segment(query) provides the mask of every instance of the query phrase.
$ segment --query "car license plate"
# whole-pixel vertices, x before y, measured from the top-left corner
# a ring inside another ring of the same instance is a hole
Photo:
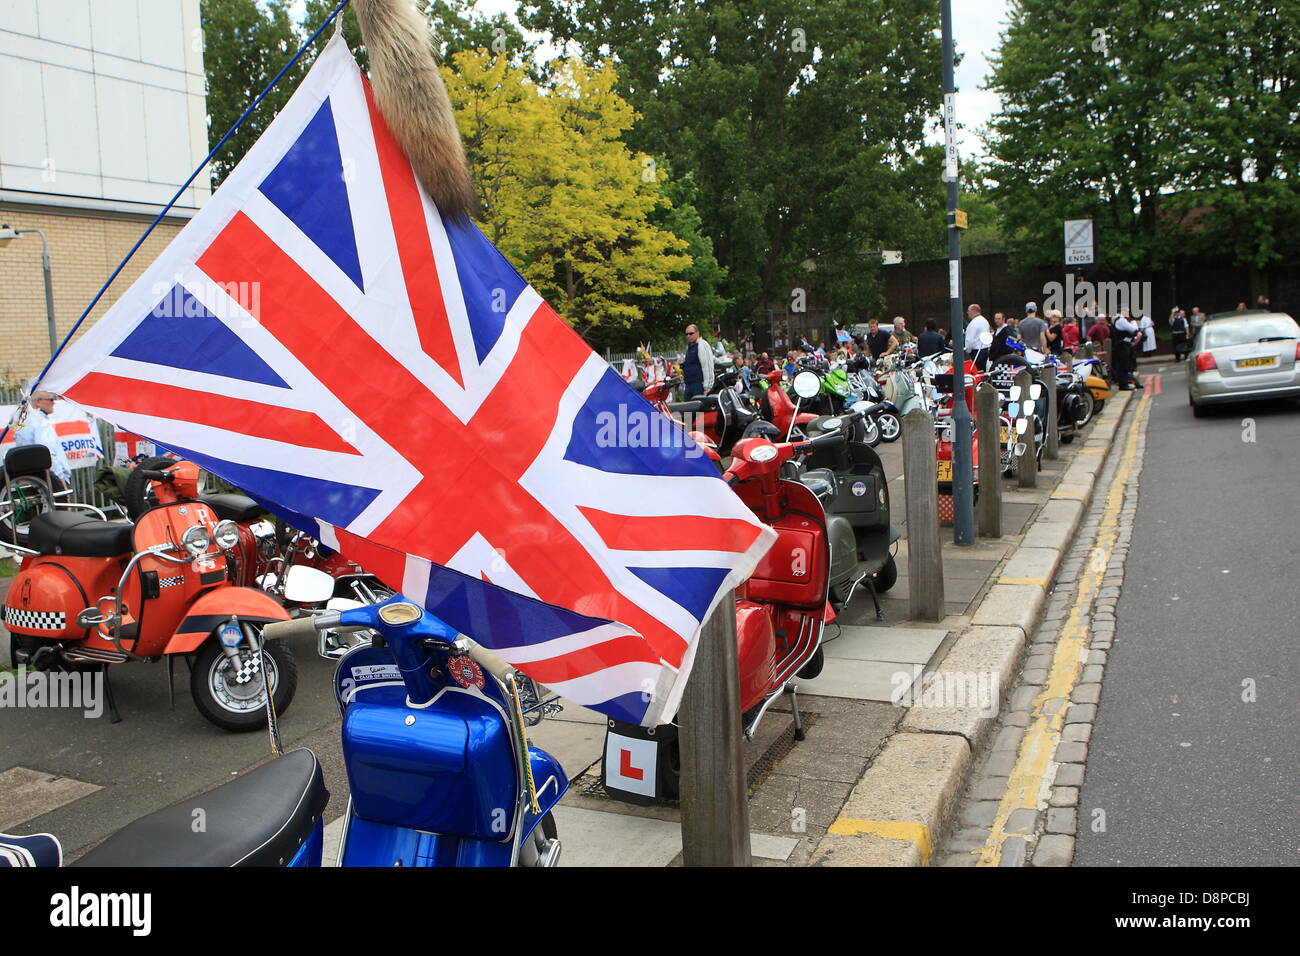
[[[952,460],[939,460],[937,463],[937,480],[940,482],[952,482]]]
[[[1276,366],[1278,361],[1276,356],[1266,356],[1253,358],[1237,360],[1236,365],[1237,369],[1268,367]]]

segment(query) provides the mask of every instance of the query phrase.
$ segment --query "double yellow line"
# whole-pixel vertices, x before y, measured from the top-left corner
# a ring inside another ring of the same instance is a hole
[[[1088,652],[1089,628],[1082,618],[1099,588],[1114,549],[1128,480],[1132,471],[1150,394],[1144,394],[1139,401],[1121,459],[1113,476],[1099,526],[1096,542],[1079,582],[1078,593],[1059,638],[1047,682],[1032,703],[1030,721],[1022,739],[1016,762],[994,819],[989,838],[979,852],[978,866],[998,866],[1007,839],[1029,839],[1031,833],[1009,833],[1006,828],[1009,818],[1018,809],[1036,810],[1046,799],[1053,782],[1046,777],[1058,745],[1072,694]],[[1052,699],[1062,701],[1055,713],[1046,713],[1045,708]]]

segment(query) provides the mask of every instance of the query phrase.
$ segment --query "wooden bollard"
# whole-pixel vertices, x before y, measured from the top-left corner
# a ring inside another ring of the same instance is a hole
[[[1059,446],[1059,420],[1057,400],[1056,376],[1054,369],[1050,377],[1050,381],[1044,384],[1044,391],[1043,400],[1046,406],[1046,410],[1043,415],[1046,431],[1043,452],[1043,458],[1050,460],[1056,460],[1060,459]]]
[[[903,417],[902,428],[908,552],[910,618],[914,620],[940,621],[944,615],[944,588],[939,524],[934,423],[928,413],[920,409],[914,409]]]
[[[988,382],[983,382],[976,388],[976,420],[979,462],[979,496],[976,502],[977,532],[980,537],[1000,537],[1002,533],[1001,439],[999,415],[999,394],[997,389]]]
[[[1016,374],[1015,383],[1020,389],[1020,406],[1022,410],[1017,417],[1028,418],[1028,426],[1025,432],[1017,438],[1017,442],[1025,442],[1026,452],[1018,459],[1017,466],[1018,485],[1022,488],[1033,488],[1037,486],[1038,463],[1035,450],[1036,431],[1034,417],[1025,415],[1023,411],[1025,402],[1029,401],[1032,375],[1026,370]]]
[[[752,865],[747,796],[747,777],[743,761],[737,641],[734,597],[729,594],[720,602],[702,628],[691,673],[684,690],[680,711],[679,740],[681,757],[680,798],[683,861],[686,866],[734,867]]]

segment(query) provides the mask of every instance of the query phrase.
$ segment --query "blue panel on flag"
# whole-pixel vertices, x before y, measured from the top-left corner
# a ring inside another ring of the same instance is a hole
[[[723,581],[730,572],[730,568],[698,568],[670,567],[666,568],[628,568],[632,573],[688,611],[698,620],[702,621],[707,612]]]
[[[626,694],[603,702],[598,702],[587,706],[605,715],[634,724],[641,724],[649,707],[648,695],[638,692]]]
[[[172,445],[172,451],[242,489],[249,495],[262,502],[285,500],[308,506],[323,520],[338,527],[346,528],[379,494],[379,490],[231,462]],[[297,521],[287,517],[291,512],[285,511],[286,520],[298,526]]]
[[[527,284],[509,262],[486,238],[473,223],[467,220],[449,221],[444,216],[443,221],[453,254],[478,360],[482,362],[495,344],[504,326],[505,317]]]
[[[555,638],[590,630],[607,622],[509,592],[462,573],[432,564],[424,606],[462,633],[491,648],[500,649],[536,645]]]
[[[661,413],[623,381],[612,369],[607,369],[575,417],[565,459],[608,472],[641,475],[720,478],[717,468],[689,438],[681,427]]]
[[[232,329],[213,315],[183,286],[175,285],[112,353],[117,357],[285,388],[290,387]]]
[[[330,101],[326,100],[300,136],[258,188],[360,288],[364,289],[341,157]]]

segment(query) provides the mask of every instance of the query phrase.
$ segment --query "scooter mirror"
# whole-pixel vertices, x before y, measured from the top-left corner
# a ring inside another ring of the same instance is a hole
[[[1009,390],[1008,397],[1010,402],[1015,402],[1019,401],[1021,393],[1021,387],[1018,385],[1012,385]]]
[[[371,632],[366,630],[340,632],[329,627],[318,632],[318,656],[330,660],[338,660],[356,647],[369,642]],[[345,611],[364,606],[361,602],[347,598],[330,598],[325,606],[328,611]]]
[[[1014,456],[1018,458],[1023,456],[1027,451],[1027,444],[1023,442],[1017,442],[1014,446],[1013,450]]]
[[[1036,405],[1035,401],[1031,399],[1023,403],[1022,414],[1027,417],[1033,415]]]
[[[992,344],[994,337],[990,331],[985,331],[979,335],[979,340],[982,346],[987,347]]]
[[[1028,430],[1029,420],[1026,418],[1022,418],[1016,421],[1016,431],[1018,435],[1022,435]]]
[[[334,580],[332,576],[318,569],[302,565],[293,565],[286,574],[284,595],[287,600],[302,604],[315,604],[329,600],[334,594]]]
[[[801,372],[794,377],[793,386],[796,393],[802,399],[811,398],[819,392],[821,387],[821,380],[814,372]]]
[[[1031,386],[1030,393],[1032,398],[1036,400],[1040,398],[1042,394],[1042,384],[1036,383]]]

